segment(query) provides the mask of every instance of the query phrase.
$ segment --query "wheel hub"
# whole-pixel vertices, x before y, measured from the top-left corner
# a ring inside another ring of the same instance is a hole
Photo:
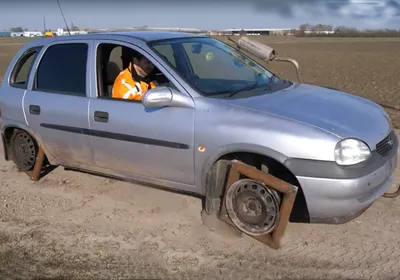
[[[236,199],[236,211],[240,219],[243,220],[247,221],[248,223],[255,224],[261,223],[262,221],[265,217],[265,213],[262,213],[266,210],[263,207],[262,202],[258,198],[251,196],[251,193],[247,193],[243,192],[244,193],[239,193]]]
[[[239,229],[248,234],[253,235],[262,235],[273,231],[279,222],[279,212],[280,198],[277,192],[264,186],[264,184],[248,179],[244,179],[236,182],[229,188],[225,199],[227,211],[232,221]]]

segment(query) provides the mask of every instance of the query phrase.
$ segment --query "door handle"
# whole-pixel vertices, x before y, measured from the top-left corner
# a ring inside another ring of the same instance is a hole
[[[102,122],[104,123],[108,122],[109,115],[108,112],[99,111],[95,111],[94,114],[94,120],[98,122]]]
[[[29,109],[30,114],[35,115],[40,115],[41,110],[40,106],[36,105],[31,105],[30,104]]]

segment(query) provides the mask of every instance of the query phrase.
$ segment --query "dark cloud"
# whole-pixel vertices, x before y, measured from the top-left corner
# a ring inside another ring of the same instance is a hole
[[[204,6],[208,6],[212,7],[214,5],[220,7],[224,5],[231,6],[238,5],[252,7],[257,11],[261,13],[265,13],[278,14],[282,16],[290,17],[294,16],[296,9],[301,8],[307,11],[311,19],[315,16],[321,16],[321,8],[323,8],[324,12],[328,11],[330,16],[343,16],[341,9],[347,7],[351,7],[355,8],[345,15],[354,19],[377,19],[381,17],[388,17],[387,11],[392,10],[391,16],[400,17],[400,0],[358,0],[358,4],[352,3],[352,0],[189,0],[191,1],[183,0],[131,0],[130,3],[138,8],[145,4],[153,4],[161,8],[164,5],[179,5]],[[9,5],[19,3],[34,5],[48,3],[56,5],[56,0],[14,0],[10,1],[4,0],[0,0],[3,3],[0,5]],[[111,0],[59,0],[62,6],[67,6],[71,3],[92,4],[100,5],[106,3],[111,3]],[[129,0],[115,0],[114,3],[127,3]],[[369,6],[371,9],[362,9]],[[357,9],[357,5],[363,8]]]
[[[390,9],[395,10],[395,16],[400,16],[400,0],[378,0],[374,1],[370,0],[360,1],[356,4],[350,0],[267,0],[261,1],[253,0],[254,7],[258,12],[278,13],[283,16],[292,17],[298,8],[304,8],[304,10],[308,11],[311,16],[316,13],[318,13],[318,9],[323,8],[329,11],[331,15],[340,15],[340,9],[351,6],[355,8],[357,5],[361,5],[365,8],[369,7],[368,12],[364,9],[354,9],[348,13],[348,17],[361,19],[366,18],[378,18],[383,17],[386,12]]]
[[[397,10],[396,15],[397,16],[399,16],[400,18],[400,1],[391,0],[387,2],[388,7],[389,7],[393,8]]]
[[[274,0],[256,1],[254,0],[255,10],[262,12],[278,13],[284,16],[292,16],[295,11],[298,7],[309,9],[311,14],[315,8],[320,7],[325,7],[332,11],[336,11],[343,6],[348,4],[349,0],[337,1],[332,1],[310,0]]]

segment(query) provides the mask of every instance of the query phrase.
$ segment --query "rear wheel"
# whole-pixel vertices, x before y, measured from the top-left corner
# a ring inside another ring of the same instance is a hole
[[[19,169],[23,171],[28,171],[33,169],[35,164],[38,151],[38,147],[33,137],[26,132],[22,130],[15,130],[10,140],[10,150],[12,157],[12,159]]]

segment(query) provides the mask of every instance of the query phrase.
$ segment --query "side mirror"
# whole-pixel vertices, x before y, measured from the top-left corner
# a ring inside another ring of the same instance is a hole
[[[145,94],[142,100],[143,105],[146,107],[165,107],[170,105],[172,101],[173,95],[171,89],[167,87],[156,87],[158,88],[151,89],[147,92]]]
[[[155,88],[150,90],[146,92],[142,100],[142,104],[146,107],[153,108],[158,107],[179,107],[194,108],[194,103],[192,98],[172,88],[162,86]]]

